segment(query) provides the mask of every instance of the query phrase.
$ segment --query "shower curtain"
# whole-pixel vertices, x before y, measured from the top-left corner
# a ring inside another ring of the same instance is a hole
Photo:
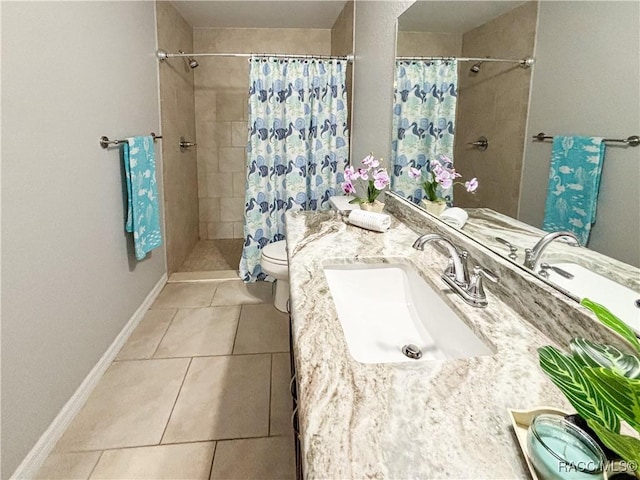
[[[418,181],[408,176],[409,167],[427,169],[429,161],[439,159],[442,154],[453,160],[453,154],[457,89],[457,60],[437,61],[397,61],[394,91],[393,127],[391,162],[392,168],[391,189],[401,195],[417,204],[423,198],[423,191]],[[451,202],[453,193],[451,188],[446,190],[439,190],[441,196]]]
[[[240,274],[244,281],[270,280],[260,268],[261,250],[268,243],[285,239],[284,215],[287,210],[326,210],[330,208],[329,198],[338,192],[340,183],[344,181],[344,169],[348,161],[348,135],[346,89],[345,84],[346,60],[281,59],[253,57],[250,62],[249,113],[249,133],[247,151],[247,173],[244,215],[244,245],[240,266]]]

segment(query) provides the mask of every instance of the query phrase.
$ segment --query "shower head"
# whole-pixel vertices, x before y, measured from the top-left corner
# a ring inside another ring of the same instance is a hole
[[[183,55],[181,56],[186,56],[187,63],[190,68],[194,69],[199,66],[199,62],[193,58],[185,54],[185,52],[181,50],[178,50],[179,54]]]
[[[483,62],[481,61],[476,63],[470,68],[470,71],[473,73],[478,73]]]

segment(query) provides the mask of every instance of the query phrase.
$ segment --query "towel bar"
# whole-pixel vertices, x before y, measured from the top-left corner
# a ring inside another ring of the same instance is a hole
[[[629,146],[636,146],[640,145],[640,136],[636,135],[632,135],[625,139],[616,139],[604,138],[603,141],[608,142],[623,143]],[[546,135],[545,133],[541,132],[531,138],[541,141],[555,138],[552,136]]]
[[[102,136],[99,141],[100,145],[103,149],[107,149],[110,145],[118,145],[126,142],[126,139],[116,140],[111,140],[106,136]],[[150,135],[153,138],[154,142],[158,139],[163,139],[162,135],[157,135],[153,132],[151,132]]]

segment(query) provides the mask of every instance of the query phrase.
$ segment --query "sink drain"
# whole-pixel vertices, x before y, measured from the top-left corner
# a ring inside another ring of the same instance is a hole
[[[640,308],[640,299],[636,299],[634,303],[637,308]]]
[[[419,359],[422,357],[422,353],[420,349],[420,348],[413,344],[408,344],[402,347],[402,353],[407,357],[413,359]]]

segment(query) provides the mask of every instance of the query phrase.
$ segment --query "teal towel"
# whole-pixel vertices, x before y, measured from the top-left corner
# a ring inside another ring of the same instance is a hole
[[[128,208],[126,226],[126,231],[133,233],[135,249],[135,255],[138,260],[142,260],[148,252],[158,247],[162,244],[159,216],[159,207],[156,178],[155,157],[152,136],[140,136],[127,139],[127,142],[123,144],[123,156],[128,196]]]
[[[584,247],[587,243],[592,225],[595,221],[599,187],[605,151],[605,145],[602,138],[574,136],[555,136],[553,142],[548,188],[544,219],[542,229],[548,232],[567,230],[575,234]]]

